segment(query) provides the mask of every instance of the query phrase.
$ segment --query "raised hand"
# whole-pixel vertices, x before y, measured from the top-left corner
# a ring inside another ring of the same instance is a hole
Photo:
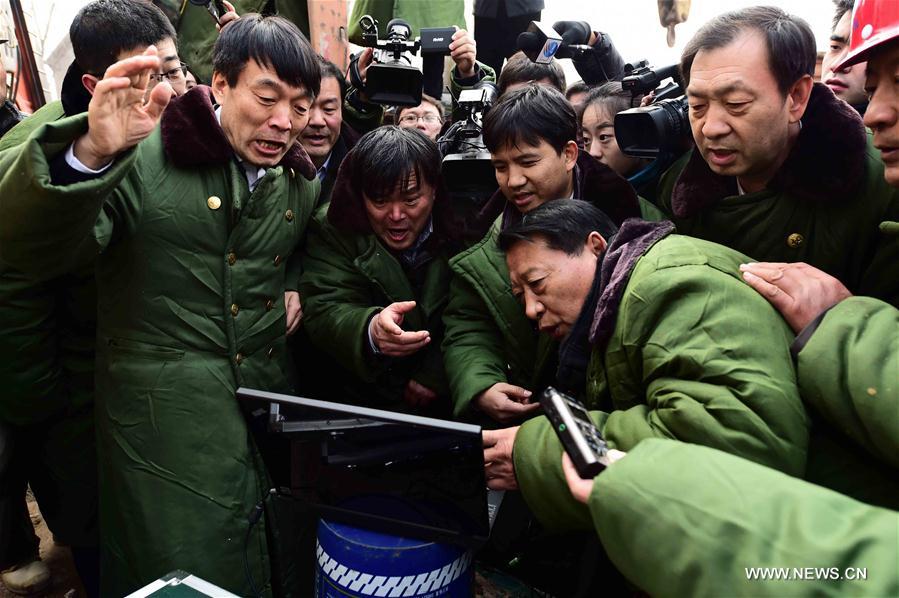
[[[476,48],[476,44],[474,39],[470,37],[467,31],[463,29],[457,29],[452,38],[452,42],[449,47],[451,54],[450,54],[457,67],[459,77],[464,79],[475,75]]]
[[[151,74],[159,71],[160,63],[155,46],[150,46],[142,55],[131,57],[111,65],[96,86],[88,108],[88,132],[76,141],[74,149],[75,157],[89,168],[98,169],[109,163],[120,153],[136,145],[151,133],[159,121],[162,113],[174,93],[167,81],[156,85],[148,95],[147,90]]]

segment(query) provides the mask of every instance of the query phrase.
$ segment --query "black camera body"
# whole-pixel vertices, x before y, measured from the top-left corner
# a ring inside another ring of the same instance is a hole
[[[621,81],[623,89],[630,91],[633,98],[653,91],[654,99],[650,105],[622,111],[615,116],[615,135],[620,148],[627,155],[643,158],[655,158],[680,154],[690,134],[687,100],[683,93],[677,65],[655,68],[650,68],[644,60],[634,65],[626,65],[625,77]],[[660,83],[670,77],[673,82],[660,88]]]
[[[438,145],[443,156],[442,172],[446,187],[457,215],[463,217],[479,210],[498,188],[490,153],[483,142],[482,129],[483,118],[496,101],[498,94],[498,89],[495,84],[482,81],[470,89],[463,90],[456,101],[457,106],[466,112],[466,119],[455,122],[438,140]]]
[[[403,19],[393,19],[387,24],[386,40],[379,39],[378,22],[366,14],[359,20],[362,31],[362,45],[374,48],[373,61],[367,71],[365,93],[369,100],[374,103],[401,106],[416,106],[421,103],[422,85],[422,72],[412,65],[412,56],[418,51],[420,44],[419,39],[411,40],[411,26]]]
[[[423,76],[423,72],[412,64],[412,57],[420,51],[427,61],[430,56],[449,55],[449,48],[455,29],[451,27],[441,28],[422,28],[420,37],[411,40],[412,27],[403,19],[393,19],[387,24],[386,39],[379,39],[378,22],[369,15],[365,15],[360,20],[362,35],[361,45],[374,48],[373,61],[368,68],[365,87],[365,93],[369,101],[379,104],[398,106],[416,106],[421,103]]]

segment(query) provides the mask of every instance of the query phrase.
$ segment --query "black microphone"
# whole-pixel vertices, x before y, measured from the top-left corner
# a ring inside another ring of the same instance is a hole
[[[588,45],[574,44],[565,44],[560,36],[552,27],[533,20],[529,25],[527,30],[518,35],[517,46],[532,62],[546,64],[554,58],[575,58],[593,52],[594,48]]]

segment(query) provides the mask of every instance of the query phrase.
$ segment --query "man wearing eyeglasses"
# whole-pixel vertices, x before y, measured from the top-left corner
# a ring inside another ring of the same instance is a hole
[[[417,106],[399,108],[397,114],[397,124],[404,128],[416,128],[435,141],[442,130],[444,113],[444,108],[440,101],[430,96],[423,94],[421,103]]]
[[[49,571],[38,558],[38,543],[25,506],[25,487],[30,484],[46,521],[57,540],[71,546],[75,563],[88,594],[98,595],[97,518],[97,481],[93,415],[94,393],[94,346],[97,306],[93,263],[88,263],[63,276],[38,281],[4,264],[0,264],[0,319],[4,333],[0,339],[0,377],[4,382],[0,412],[0,503],[0,568],[3,583],[12,591],[22,593],[38,591],[49,582]],[[165,79],[177,93],[185,92],[185,80],[176,46],[176,34],[166,16],[151,3],[128,0],[98,0],[85,6],[76,16],[69,29],[75,58],[63,81],[60,101],[51,102],[11,129],[0,141],[0,151],[19,146],[40,126],[87,111],[93,92],[108,67],[115,61],[141,54],[149,45],[156,45],[163,61],[151,84]]]

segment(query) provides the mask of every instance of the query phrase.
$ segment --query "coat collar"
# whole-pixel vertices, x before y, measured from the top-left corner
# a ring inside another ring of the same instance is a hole
[[[867,135],[860,116],[852,107],[835,97],[830,89],[819,83],[814,83],[808,106],[802,120],[803,125],[795,145],[785,162],[768,186],[770,190],[786,192],[808,202],[834,202],[851,200],[865,172]],[[674,215],[680,218],[690,218],[725,197],[737,194],[736,178],[714,174],[695,147],[686,165],[676,181],[672,191],[671,204]]]
[[[598,273],[600,280],[596,303],[593,307],[592,323],[589,330],[589,342],[598,348],[604,349],[614,332],[618,309],[636,263],[644,255],[659,241],[674,232],[674,226],[670,221],[652,222],[629,218],[621,227],[616,235],[611,239],[602,259]]]
[[[203,85],[199,85],[182,96],[173,98],[163,113],[161,121],[161,133],[166,154],[177,167],[190,167],[219,164],[226,164],[234,158],[234,152],[215,116],[211,88]],[[317,174],[315,168],[302,146],[297,141],[282,159],[279,165],[297,170],[306,180],[313,180]]]

